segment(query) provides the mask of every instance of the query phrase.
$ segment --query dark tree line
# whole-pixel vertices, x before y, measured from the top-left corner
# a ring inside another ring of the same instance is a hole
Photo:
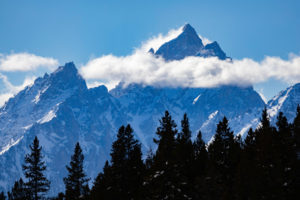
[[[255,130],[250,129],[244,141],[240,136],[235,136],[229,127],[228,121],[225,116],[217,125],[216,132],[212,141],[206,145],[199,130],[195,141],[191,140],[191,132],[187,115],[183,116],[180,130],[167,110],[160,121],[154,141],[157,145],[156,152],[149,151],[147,158],[143,160],[140,142],[134,138],[132,129],[130,125],[120,127],[116,141],[112,142],[111,161],[106,161],[103,170],[98,175],[89,189],[89,181],[83,169],[84,156],[79,143],[77,143],[69,165],[67,166],[68,176],[63,179],[65,184],[65,192],[59,194],[55,199],[75,200],[79,199],[90,200],[130,200],[193,199],[207,199],[211,200],[228,199],[299,199],[300,179],[300,108],[298,105],[296,116],[293,123],[289,123],[283,113],[279,113],[275,128],[271,124],[266,109],[263,110],[259,127]],[[26,181],[22,179],[16,181],[12,189],[7,195],[9,200],[38,199],[43,199],[45,194],[49,189],[50,183],[44,174],[46,167],[42,159],[41,148],[36,137],[30,147],[31,153],[26,155],[23,168]],[[4,193],[0,193],[0,200],[6,198]]]

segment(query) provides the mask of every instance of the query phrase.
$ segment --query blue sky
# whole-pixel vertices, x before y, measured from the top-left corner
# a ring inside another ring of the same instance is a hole
[[[77,0],[63,1],[59,0],[43,1],[30,1],[0,0],[0,54],[7,55],[25,52],[43,57],[50,57],[57,60],[61,64],[73,60],[78,67],[86,64],[90,60],[103,55],[112,54],[116,56],[125,56],[129,55],[146,40],[161,33],[166,34],[169,30],[178,28],[187,22],[191,24],[199,34],[211,40],[216,40],[227,54],[234,59],[250,58],[259,62],[267,56],[279,57],[283,59],[288,59],[290,53],[300,55],[300,1],[282,0],[222,1],[198,1],[155,1],[139,1],[135,0],[125,1],[81,1]],[[40,76],[46,71],[51,72],[55,66],[24,71],[17,70],[11,71],[0,71],[2,75],[6,76],[12,85],[21,85],[25,78]],[[280,90],[285,88],[289,83],[277,80],[271,79],[264,82],[256,83],[254,87],[269,99]],[[0,92],[7,90],[4,84],[0,82]]]

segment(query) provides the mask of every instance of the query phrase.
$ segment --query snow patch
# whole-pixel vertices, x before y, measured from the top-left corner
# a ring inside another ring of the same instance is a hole
[[[37,104],[40,100],[40,96],[45,92],[46,92],[49,87],[48,85],[47,87],[42,90],[38,91],[38,93],[32,101],[33,103]]]
[[[54,110],[50,110],[42,119],[38,120],[38,123],[42,124],[48,122],[54,118],[55,116],[56,118],[56,114]]]
[[[36,122],[42,124],[50,121],[54,118],[56,117],[56,112],[58,109],[58,107],[60,103],[56,104],[53,110],[51,110],[44,116],[39,120]]]
[[[18,144],[21,140],[22,138],[23,140],[23,136],[20,137],[20,138],[15,141],[12,139],[10,140],[9,144],[2,148],[1,153],[0,151],[0,155],[1,155],[7,151],[13,146]]]
[[[284,96],[280,97],[280,95],[277,96],[272,99],[274,101],[278,100],[277,101],[277,104],[274,106],[273,106],[269,109],[268,110],[269,117],[274,117],[278,112],[282,106],[289,94],[289,93],[293,88],[294,87],[290,87],[286,92]]]
[[[29,124],[29,125],[23,127],[23,129],[27,130],[31,128],[33,124]]]
[[[218,112],[218,110],[216,110],[216,111],[210,114],[208,118],[210,120],[214,118]]]
[[[200,129],[202,129],[209,124],[210,121],[217,115],[218,111],[217,109],[216,111],[210,114],[208,118],[202,125]]]
[[[193,101],[193,104],[195,104],[198,100],[201,95],[202,94],[198,95]]]

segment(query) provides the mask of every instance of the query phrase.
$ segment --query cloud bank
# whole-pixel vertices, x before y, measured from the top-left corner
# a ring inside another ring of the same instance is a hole
[[[111,55],[104,56],[91,60],[85,65],[81,67],[81,74],[87,79],[101,80],[103,82],[108,84],[115,83],[122,81],[127,84],[134,83],[138,83],[147,85],[177,87],[214,87],[222,85],[230,85],[247,86],[266,81],[268,79],[273,78],[290,83],[300,82],[300,57],[295,55],[286,60],[276,57],[267,57],[259,62],[246,58],[239,60],[228,60],[222,61],[214,57],[209,58],[193,57],[188,57],[179,61],[172,61],[166,62],[161,58],[154,57],[152,54],[138,50],[131,55],[123,57],[118,57]]]
[[[208,58],[194,57],[188,57],[179,61],[164,61],[164,59],[156,57],[148,52],[151,47],[156,51],[161,45],[175,38],[183,31],[183,27],[171,30],[165,35],[160,34],[142,43],[141,47],[136,49],[131,55],[120,57],[112,55],[105,55],[98,58],[92,59],[86,64],[81,67],[80,71],[84,78],[87,79],[90,87],[94,87],[100,84],[105,84],[110,89],[122,80],[125,84],[135,83],[165,87],[216,87],[222,85],[230,85],[247,86],[266,81],[271,78],[277,79],[286,82],[290,84],[295,83],[300,81],[300,56],[296,55],[291,55],[289,59],[285,60],[278,57],[272,57],[268,56],[259,62],[249,58],[245,58],[240,60],[228,60],[222,61],[213,57]],[[199,35],[205,45],[212,42],[208,39]]]
[[[57,67],[59,63],[56,59],[45,57],[38,56],[33,54],[25,53],[18,53],[14,54],[10,54],[8,55],[0,54],[0,71],[30,71],[35,70],[40,67],[44,67],[52,69],[55,67]]]

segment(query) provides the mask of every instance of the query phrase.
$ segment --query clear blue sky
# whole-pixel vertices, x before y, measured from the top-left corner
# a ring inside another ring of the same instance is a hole
[[[162,33],[167,33],[169,29],[177,28],[187,22],[193,26],[198,33],[212,40],[218,41],[224,51],[231,57],[239,59],[246,57],[259,61],[266,56],[277,56],[286,59],[290,53],[300,54],[300,0],[264,0],[234,1],[230,0],[222,1],[207,0],[163,1],[153,0],[149,1],[131,0],[86,1],[80,0],[53,0],[49,1],[31,0],[22,1],[10,0],[0,0],[0,54],[7,54],[14,52],[27,52],[42,56],[57,58],[61,64],[72,60],[78,65],[86,63],[90,58],[111,53],[118,56],[130,54],[134,48],[140,46],[141,42],[146,40],[150,37]],[[269,98],[287,85],[276,81],[268,81],[267,83],[256,85],[257,90],[263,89],[264,94]],[[19,83],[23,75],[19,73],[5,73],[13,83]]]

